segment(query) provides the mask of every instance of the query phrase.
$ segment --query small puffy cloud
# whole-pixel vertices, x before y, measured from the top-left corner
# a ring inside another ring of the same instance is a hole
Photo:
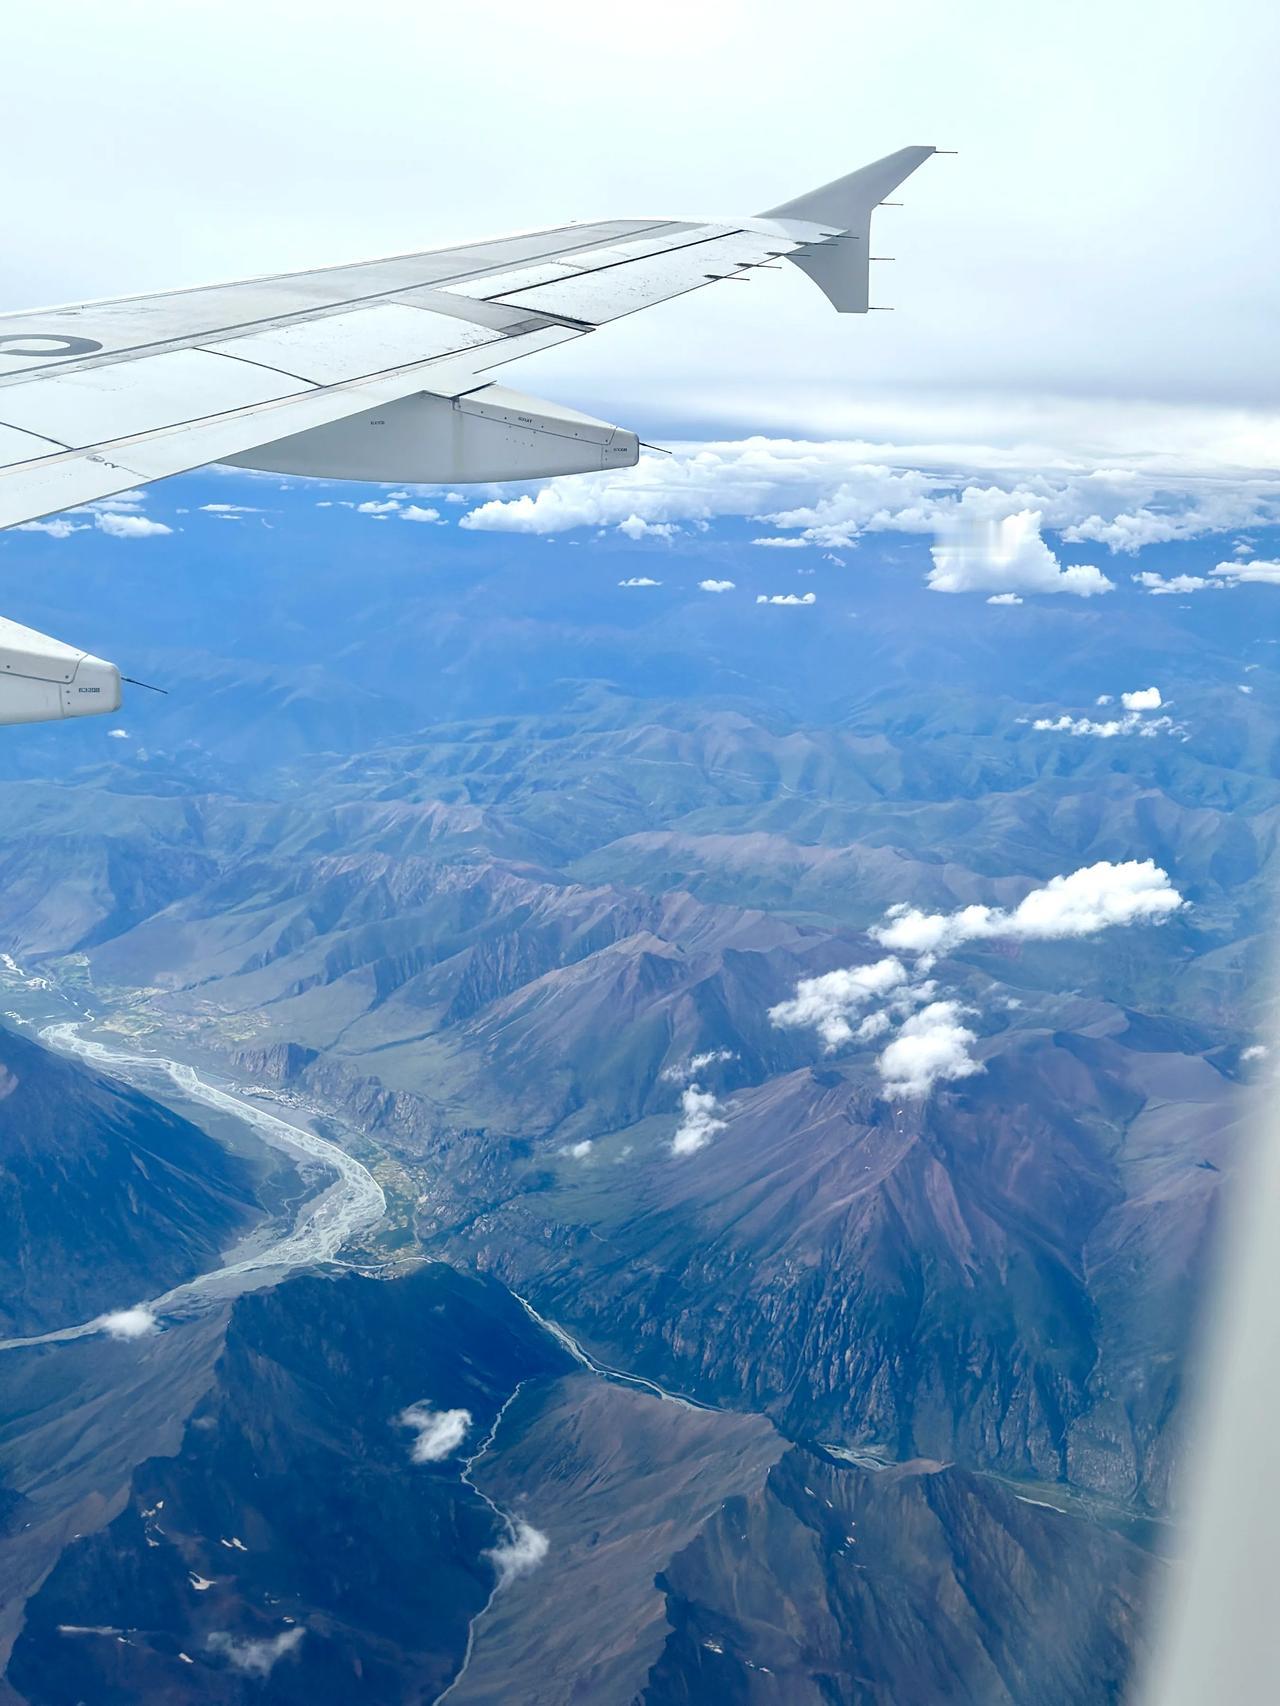
[[[234,518],[247,514],[259,514],[263,512],[257,507],[225,502],[213,502],[200,506],[201,512],[223,517]]]
[[[1121,702],[1125,709],[1131,711],[1147,711],[1160,709],[1164,702],[1159,687],[1153,687],[1123,692],[1121,696]]]
[[[689,1082],[710,1067],[737,1059],[735,1052],[726,1048],[720,1048],[693,1054],[688,1061],[667,1068],[659,1075],[664,1082],[684,1084]]]
[[[756,598],[757,605],[808,606],[816,603],[816,594],[811,591],[801,595],[792,593],[769,595],[758,594]]]
[[[815,1028],[829,1052],[855,1037],[852,1019],[873,1002],[906,984],[909,973],[897,957],[887,957],[869,964],[840,969],[798,982],[792,998],[769,1009],[769,1020],[779,1028]]]
[[[1220,563],[1211,571],[1211,575],[1236,584],[1250,583],[1280,586],[1280,560],[1248,561]]]
[[[572,1159],[588,1159],[592,1152],[594,1147],[593,1141],[589,1139],[583,1139],[563,1147],[561,1153]]]
[[[414,1431],[417,1435],[410,1448],[411,1459],[416,1465],[441,1461],[451,1455],[461,1444],[472,1424],[472,1413],[464,1408],[435,1411],[426,1401],[407,1406],[396,1418],[397,1425]]]
[[[273,1637],[256,1639],[237,1637],[226,1631],[216,1631],[210,1634],[206,1643],[207,1650],[226,1659],[231,1668],[256,1678],[266,1678],[282,1658],[296,1653],[306,1633],[304,1626],[296,1625]]]
[[[756,547],[775,549],[804,549],[808,548],[810,541],[804,538],[796,536],[763,536],[752,539],[751,544]]]
[[[720,1115],[720,1103],[713,1092],[703,1090],[696,1084],[691,1084],[681,1095],[681,1119],[671,1143],[671,1154],[679,1156],[692,1154],[708,1145],[716,1134],[728,1124]]]
[[[1097,514],[1087,517],[1064,530],[1064,538],[1073,543],[1097,543],[1105,545],[1112,553],[1135,553],[1148,546],[1192,537],[1203,528],[1201,518],[1193,512],[1186,515],[1160,512],[1141,508],[1106,519]]]
[[[1038,732],[1066,733],[1074,737],[1113,738],[1136,729],[1140,721],[1138,717],[1102,721],[1086,718],[1076,718],[1063,714],[1056,718],[1036,718],[1031,726]]]
[[[77,532],[88,530],[89,523],[76,523],[65,517],[58,517],[51,520],[35,520],[18,524],[13,531],[38,532],[56,539],[63,539]]]
[[[94,524],[102,533],[117,539],[139,539],[170,535],[173,530],[167,525],[136,513],[109,510],[98,514]]]
[[[98,1318],[96,1326],[116,1340],[133,1340],[149,1336],[158,1330],[156,1317],[147,1305],[138,1305],[133,1307],[107,1313]]]
[[[1123,714],[1102,721],[1064,714],[1057,717],[1036,719],[1032,726],[1038,732],[1064,733],[1076,738],[1113,739],[1120,736],[1136,735],[1151,739],[1162,733],[1185,733],[1184,729],[1169,717],[1147,715],[1162,708],[1164,701],[1160,689],[1153,686],[1122,692],[1120,696]],[[1100,708],[1115,703],[1112,694],[1098,695],[1095,703]]]
[[[432,507],[425,507],[415,504],[406,504],[399,512],[399,519],[406,522],[424,524],[441,523],[440,511]]]
[[[1244,695],[1251,695],[1254,690],[1251,685],[1243,684],[1238,684],[1237,691]]]
[[[131,738],[129,731],[122,728],[114,728],[108,731],[108,738],[120,740],[126,740]]]
[[[926,1098],[938,1082],[954,1082],[984,1070],[968,1053],[977,1036],[961,1020],[966,1010],[953,1000],[932,1002],[905,1020],[897,1035],[880,1054],[877,1064],[886,1097]]]
[[[1017,592],[1004,592],[990,595],[986,601],[989,605],[1015,606],[1023,604],[1023,599]]]
[[[365,500],[355,505],[356,513],[371,515],[383,515],[397,512],[400,508],[400,500],[393,498],[389,498],[382,500]]]
[[[1254,1044],[1248,1046],[1241,1051],[1240,1058],[1241,1062],[1254,1062],[1267,1058],[1270,1052],[1268,1046],[1263,1044]]]
[[[617,522],[616,530],[634,542],[646,537],[651,538],[670,539],[680,532],[679,527],[669,522],[652,522],[645,519],[638,514],[634,513]]]
[[[1181,574],[1167,578],[1153,571],[1142,571],[1131,576],[1132,581],[1141,586],[1152,596],[1184,595],[1206,590],[1225,589],[1227,583],[1223,581],[1214,581],[1198,576]]]
[[[1133,574],[1132,579],[1153,595],[1189,594],[1206,590],[1225,590],[1247,584],[1280,586],[1280,560],[1254,560],[1248,561],[1225,561],[1216,565],[1207,577],[1182,574],[1164,578],[1150,570]]]
[[[1072,595],[1087,598],[1112,591],[1114,584],[1093,565],[1062,566],[1041,535],[1042,512],[1027,509],[998,520],[974,515],[956,517],[940,527],[931,550],[933,565],[926,578],[929,589],[943,593],[982,592],[1025,592]]]
[[[870,935],[892,951],[929,955],[949,952],[967,942],[1000,938],[1025,941],[1074,939],[1090,936],[1108,928],[1143,923],[1160,924],[1187,904],[1170,883],[1167,873],[1151,860],[1114,863],[1106,860],[1055,878],[1027,895],[1013,910],[974,904],[949,914],[928,914],[903,905],[890,910],[888,923],[873,928]]]
[[[533,1571],[545,1558],[549,1550],[549,1537],[525,1521],[517,1520],[511,1524],[509,1537],[485,1552],[497,1571],[499,1588],[504,1588],[512,1581]]]
[[[639,576],[621,580],[617,583],[619,587],[628,588],[655,587],[660,586],[662,582],[649,577]]]
[[[735,584],[732,580],[704,579],[698,583],[700,590],[711,593],[722,593],[735,589]]]

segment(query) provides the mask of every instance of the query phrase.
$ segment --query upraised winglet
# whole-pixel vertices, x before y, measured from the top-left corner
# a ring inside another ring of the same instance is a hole
[[[872,212],[888,195],[938,149],[927,146],[915,146],[902,149],[762,214],[761,218],[801,221],[841,234],[837,238],[791,253],[786,257],[808,274],[840,313],[866,313],[869,309],[869,237]]]

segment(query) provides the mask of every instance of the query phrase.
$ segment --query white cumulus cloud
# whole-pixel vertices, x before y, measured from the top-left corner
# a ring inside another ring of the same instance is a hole
[[[887,1097],[927,1097],[938,1082],[953,1082],[984,1070],[968,1053],[977,1035],[961,1021],[966,1010],[952,999],[929,1003],[904,1021],[896,1037],[885,1048],[876,1062]]]
[[[1132,575],[1131,579],[1153,596],[1185,595],[1205,590],[1225,590],[1228,583],[1224,581],[1215,581],[1194,575],[1182,574],[1170,577],[1165,577],[1153,571],[1143,571]]]
[[[715,1135],[726,1127],[727,1122],[721,1115],[721,1105],[714,1092],[704,1091],[698,1084],[690,1084],[684,1091],[681,1098],[681,1119],[671,1143],[672,1155],[682,1156],[692,1154],[707,1146]]]
[[[471,1411],[462,1408],[436,1411],[427,1402],[419,1402],[409,1406],[396,1417],[398,1426],[413,1430],[417,1436],[411,1445],[410,1455],[413,1463],[422,1464],[441,1461],[451,1455],[462,1442],[472,1423]]]
[[[756,598],[756,604],[791,606],[808,606],[816,603],[816,594],[811,591],[801,595],[792,593],[769,595],[759,594]]]
[[[726,1048],[719,1048],[693,1054],[686,1062],[668,1067],[659,1075],[664,1082],[683,1084],[689,1082],[710,1067],[737,1059],[735,1052]]]
[[[431,507],[425,507],[411,503],[405,505],[399,512],[399,519],[406,522],[423,524],[440,523],[441,519],[438,509]]]
[[[1032,725],[1035,731],[1065,733],[1077,738],[1086,737],[1106,739],[1133,734],[1146,738],[1153,738],[1162,733],[1181,732],[1170,716],[1144,717],[1140,712],[1126,712],[1123,717],[1100,721],[1083,717],[1075,718],[1065,714],[1053,719],[1045,718],[1036,719]]]
[[[963,515],[941,526],[931,550],[933,565],[926,578],[931,590],[945,593],[990,592],[1069,594],[1086,598],[1110,592],[1115,585],[1093,565],[1062,566],[1041,535],[1042,512],[1026,510],[997,519]]]
[[[60,517],[50,520],[34,520],[18,524],[13,531],[42,533],[56,539],[64,539],[77,532],[88,530],[89,523],[76,523],[65,517]]]
[[[633,541],[638,541],[643,538],[670,539],[680,532],[680,527],[670,522],[655,522],[647,520],[637,513],[633,513],[617,523],[616,530]]]
[[[839,969],[814,977],[799,980],[792,998],[769,1009],[769,1019],[778,1028],[815,1028],[828,1051],[854,1039],[855,1034],[852,1019],[875,1001],[908,983],[908,971],[897,957],[887,957],[865,965]]]
[[[888,923],[873,928],[870,935],[892,951],[931,955],[949,952],[967,942],[997,938],[1016,940],[1060,940],[1086,937],[1111,927],[1162,922],[1186,905],[1164,871],[1149,860],[1114,863],[1106,860],[1054,878],[1043,887],[1033,890],[1012,910],[974,904],[949,914],[928,914],[905,905],[891,909]]]
[[[660,581],[647,577],[639,576],[621,580],[617,583],[620,587],[627,588],[656,587],[662,585]]]
[[[120,539],[138,539],[170,535],[173,530],[167,525],[139,514],[112,510],[98,513],[94,525],[106,535]]]
[[[1160,709],[1164,702],[1160,689],[1154,686],[1146,688],[1123,692],[1120,700],[1126,710],[1135,711],[1147,711]]]
[[[986,602],[990,605],[1001,605],[1014,606],[1023,604],[1023,598],[1017,592],[1003,592],[988,596]]]
[[[133,1340],[148,1336],[158,1330],[156,1318],[149,1306],[140,1305],[107,1313],[98,1318],[96,1325],[114,1339],[123,1340]]]
[[[700,590],[711,593],[722,593],[735,589],[735,584],[732,580],[724,579],[703,579],[698,584]]]
[[[1255,560],[1248,562],[1222,562],[1211,571],[1212,576],[1224,578],[1236,584],[1248,583],[1280,586],[1280,560],[1259,561]]]
[[[516,1578],[530,1573],[543,1561],[549,1550],[549,1537],[522,1519],[512,1522],[509,1536],[484,1554],[491,1560],[498,1574],[498,1585],[503,1588]]]

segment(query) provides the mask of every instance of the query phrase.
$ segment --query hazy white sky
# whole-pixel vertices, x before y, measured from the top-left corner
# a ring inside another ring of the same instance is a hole
[[[511,379],[642,428],[653,423],[960,438],[1075,436],[1076,444],[1248,443],[1246,460],[1267,461],[1280,361],[1276,334],[1273,80],[1278,12],[1259,0],[1085,0],[1052,9],[999,0],[866,6],[845,0],[657,0],[627,8],[569,0],[474,0],[450,7],[369,0],[362,4],[51,0],[5,11],[5,231],[0,300],[9,307],[147,289],[395,251],[581,216],[750,213],[908,142],[959,148],[959,158],[930,161],[904,189],[905,208],[880,214],[874,250],[892,256],[878,294],[898,312],[841,320],[793,268],[643,313]]]

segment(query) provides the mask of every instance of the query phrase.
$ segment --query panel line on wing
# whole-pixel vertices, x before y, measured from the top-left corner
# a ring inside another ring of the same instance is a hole
[[[57,451],[75,451],[76,447],[43,433],[35,432],[28,428],[19,427],[10,422],[0,421],[0,429],[11,432],[21,437],[34,439],[54,447]],[[0,472],[3,472],[5,467],[16,464],[0,464]],[[44,458],[27,458],[29,462]]]
[[[215,355],[224,360],[240,362],[247,366],[269,372],[294,381],[308,389],[320,389],[316,382],[267,362],[207,345],[199,344],[194,347],[205,353]]]

